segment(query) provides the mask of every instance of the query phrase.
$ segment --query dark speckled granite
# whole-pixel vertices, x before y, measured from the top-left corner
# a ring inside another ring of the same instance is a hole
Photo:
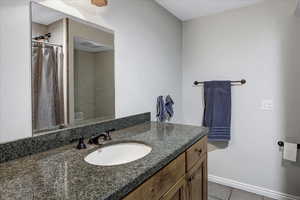
[[[128,127],[148,121],[150,121],[150,113],[145,113],[136,115],[123,118],[94,123],[89,124],[61,130],[54,131],[43,135],[36,136],[7,143],[0,144],[0,163],[26,156],[46,151],[66,145],[77,140],[82,136],[88,138],[92,136],[97,133],[114,128],[117,130]]]
[[[84,157],[91,152],[95,151],[100,146],[93,146],[89,145],[87,149],[79,151],[74,148],[75,144],[68,145],[45,152],[0,164],[0,199],[10,200],[14,199],[33,200],[117,200],[122,198],[182,153],[193,144],[206,135],[208,129],[193,126],[174,124],[163,124],[152,122],[145,122],[145,123],[117,131],[112,134],[113,142],[130,140],[143,142],[153,147],[152,152],[145,157],[136,161],[127,164],[107,167],[89,165],[84,161]]]

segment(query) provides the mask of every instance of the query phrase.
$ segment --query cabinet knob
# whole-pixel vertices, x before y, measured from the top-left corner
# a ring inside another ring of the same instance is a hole
[[[199,156],[202,152],[202,149],[195,149],[195,151],[199,153]]]
[[[192,175],[188,178],[188,182],[192,182],[193,179],[194,181],[195,175]]]

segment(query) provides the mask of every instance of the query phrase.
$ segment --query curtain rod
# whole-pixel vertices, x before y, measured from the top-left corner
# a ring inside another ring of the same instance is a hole
[[[56,44],[42,41],[32,40],[32,42],[43,44],[49,45],[52,46],[63,47],[63,45]]]
[[[245,81],[247,80],[243,79],[239,81],[231,81],[231,83],[241,83],[239,84],[243,85],[247,82]],[[195,81],[194,84],[195,86],[200,85],[206,83],[204,82]]]

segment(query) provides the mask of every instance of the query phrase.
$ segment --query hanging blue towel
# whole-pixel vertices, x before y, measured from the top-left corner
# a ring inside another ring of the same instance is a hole
[[[231,137],[230,133],[231,125],[231,81],[209,81],[204,83],[204,103],[205,105],[203,121],[203,126],[208,127],[209,129],[208,139],[211,141],[229,141]]]
[[[157,99],[157,114],[156,116],[159,122],[164,122],[166,120],[165,107],[163,96],[159,96]]]
[[[170,96],[171,95],[167,95],[166,99],[165,100],[165,107],[166,113],[168,120],[171,120],[172,116],[173,118],[174,112],[173,108],[174,102]]]

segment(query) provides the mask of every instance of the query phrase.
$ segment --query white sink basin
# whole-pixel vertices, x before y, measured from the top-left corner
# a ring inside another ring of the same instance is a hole
[[[136,142],[122,142],[124,143],[119,143],[106,146],[103,147],[91,153],[84,158],[84,160],[88,163],[93,165],[104,166],[110,166],[123,164],[131,162],[139,159],[142,158],[151,152],[152,148],[148,145]]]

